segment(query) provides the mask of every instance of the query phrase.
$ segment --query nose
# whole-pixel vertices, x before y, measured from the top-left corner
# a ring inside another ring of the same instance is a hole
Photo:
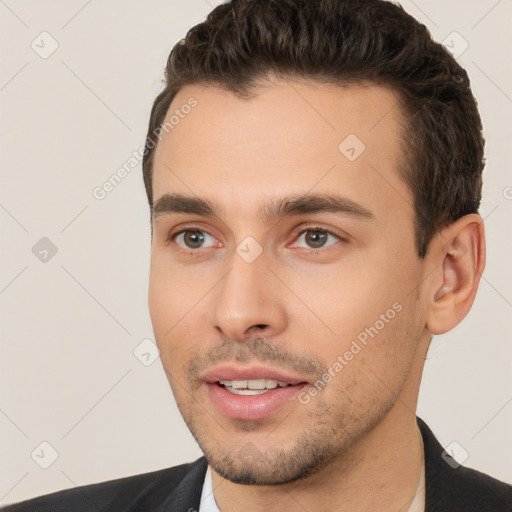
[[[229,339],[243,341],[247,340],[254,336],[261,336],[270,337],[279,335],[286,327],[287,317],[285,306],[286,297],[283,285],[272,271],[267,267],[268,263],[263,252],[254,262],[248,263],[235,252],[230,262],[230,269],[217,288],[217,293],[212,297],[214,302],[214,327]]]

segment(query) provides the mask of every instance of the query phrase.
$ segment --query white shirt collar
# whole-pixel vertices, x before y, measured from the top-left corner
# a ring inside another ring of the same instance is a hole
[[[208,465],[203,485],[200,504],[198,512],[220,512],[215,500],[214,496],[213,491],[210,466]]]

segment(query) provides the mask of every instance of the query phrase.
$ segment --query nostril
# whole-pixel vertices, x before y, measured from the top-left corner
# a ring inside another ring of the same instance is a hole
[[[254,327],[262,329],[266,328],[268,326],[265,324],[258,324],[254,326]]]

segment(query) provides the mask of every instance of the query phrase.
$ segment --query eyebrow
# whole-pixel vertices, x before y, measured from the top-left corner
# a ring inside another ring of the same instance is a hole
[[[371,211],[350,199],[339,195],[323,193],[290,195],[283,198],[272,199],[263,205],[257,213],[258,218],[266,223],[270,223],[276,219],[304,214],[331,213],[346,215],[364,220],[372,220],[376,217]],[[222,216],[213,203],[206,199],[174,193],[162,195],[154,204],[152,210],[153,220],[172,213],[183,214],[194,214],[206,217],[217,217]]]

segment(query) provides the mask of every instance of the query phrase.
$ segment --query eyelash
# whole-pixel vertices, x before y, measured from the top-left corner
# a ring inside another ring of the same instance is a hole
[[[347,238],[332,230],[319,226],[308,226],[298,231],[293,232],[295,241],[303,234],[307,232],[316,232],[330,234],[342,242],[348,242]],[[189,232],[196,232],[205,233],[214,238],[209,232],[197,226],[187,226],[187,227],[177,232],[171,232],[168,236],[166,240],[169,243],[177,243],[173,240],[181,234]],[[316,249],[309,249],[302,247],[298,249],[305,251],[309,254],[320,253],[326,251],[335,243],[323,248],[323,247]],[[188,255],[197,255],[201,249],[185,249],[177,244],[176,244],[182,252]]]

